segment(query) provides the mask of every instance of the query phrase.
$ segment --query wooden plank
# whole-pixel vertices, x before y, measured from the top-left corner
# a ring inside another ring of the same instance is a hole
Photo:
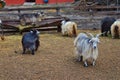
[[[71,6],[57,6],[53,7],[38,7],[26,8],[6,8],[0,9],[0,11],[20,11],[33,10],[39,10],[52,9],[56,9],[67,8],[71,8]]]
[[[97,10],[115,10],[120,9],[120,6],[102,6],[97,5],[93,6],[88,6],[88,9]]]
[[[40,30],[41,31],[45,31],[56,30],[57,32],[61,32],[61,21],[65,18],[49,18],[44,20],[40,22],[37,22],[35,26],[36,27],[27,27],[21,30],[20,31],[19,27],[16,27],[21,23],[18,21],[13,21],[15,20],[11,21],[7,20],[8,21],[3,21],[3,29],[4,33],[14,33],[18,32],[16,33],[22,32],[20,33],[25,32],[29,31],[29,30],[34,28]]]
[[[116,8],[120,8],[120,6],[100,6],[96,5],[98,6],[94,6],[91,8],[98,9],[104,9],[108,8],[109,9]]]
[[[46,28],[46,31],[48,27],[53,26],[51,27],[55,26],[57,31],[60,32],[61,32],[61,26],[60,28],[61,24],[61,21],[63,20],[58,19],[60,20],[55,20],[47,23],[45,22],[46,23],[42,22],[38,22],[36,26],[34,27],[29,27],[25,28],[22,30],[21,31],[29,30],[35,28]]]
[[[57,30],[57,27],[48,27],[50,28],[47,27],[45,28],[33,28],[38,30],[41,31],[50,31]],[[30,29],[27,28],[21,31],[22,32],[28,32]]]
[[[18,30],[20,29],[15,26],[16,25],[7,24],[2,24],[2,28],[5,29],[11,29]]]
[[[47,18],[49,19],[45,19],[42,21],[36,22],[36,26],[39,27],[53,26],[57,26],[58,25],[62,23],[60,22],[64,19],[62,18]],[[20,22],[21,21],[13,21],[15,20],[11,21],[12,20],[8,21],[10,20],[6,21],[3,21],[3,25],[7,27],[7,26],[11,27],[9,26],[13,27],[17,27],[18,24],[19,26]]]
[[[3,30],[4,34],[7,33],[19,33],[28,32],[30,30],[28,29],[20,31],[22,32],[15,30],[10,30],[6,29],[8,30]],[[37,29],[39,31],[56,31],[57,29],[57,27],[53,27],[51,28],[34,28]],[[2,33],[1,29],[0,32],[1,33]]]
[[[3,30],[4,35],[6,33],[18,33],[20,31],[14,30]],[[2,33],[1,29],[0,32],[1,33]]]

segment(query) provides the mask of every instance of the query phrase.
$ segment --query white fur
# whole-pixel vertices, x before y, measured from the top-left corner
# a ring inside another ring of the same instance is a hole
[[[61,25],[62,31],[62,35],[74,36],[73,35],[73,27],[75,27],[76,32],[77,30],[77,24],[75,22],[69,21],[67,22],[65,21],[60,22],[62,23],[62,27]]]
[[[44,12],[42,13],[43,12],[38,12],[39,17],[37,17],[38,22],[39,21],[43,21],[41,20],[45,19],[46,14],[45,16]]]
[[[0,18],[0,24],[2,24],[2,20]]]
[[[93,59],[93,63],[92,63],[94,67],[95,63],[95,62],[98,56],[98,49],[97,45],[99,42],[99,36],[98,35],[95,37],[91,37],[93,38],[88,37],[85,33],[81,33],[75,38],[74,43],[74,47],[75,45],[76,54],[79,61],[80,59],[79,60],[80,56],[83,56],[84,65],[87,66],[86,60],[89,58],[92,58]]]
[[[114,29],[117,24],[118,28],[119,34],[118,33],[120,39],[120,20],[116,20],[111,26],[111,32],[112,38],[115,38],[115,34]]]

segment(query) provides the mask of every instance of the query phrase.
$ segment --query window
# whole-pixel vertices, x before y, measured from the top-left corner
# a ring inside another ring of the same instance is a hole
[[[35,2],[35,0],[26,0],[26,2]]]

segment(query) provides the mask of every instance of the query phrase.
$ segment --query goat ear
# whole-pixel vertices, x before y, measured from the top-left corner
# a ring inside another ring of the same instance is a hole
[[[98,42],[99,43],[101,43],[99,39]]]
[[[32,29],[30,32],[31,33],[33,33]]]
[[[100,38],[98,37],[102,34],[98,34],[97,33],[96,38]]]
[[[66,21],[64,20],[62,20],[61,24],[65,24]]]
[[[37,30],[37,34],[40,34],[39,30],[38,32]]]
[[[88,34],[92,39],[94,37],[93,34],[86,32],[84,33]]]
[[[89,43],[93,42],[91,41],[93,40],[89,40]]]
[[[102,33],[98,34],[96,36],[98,39],[101,35],[107,33],[105,32]]]
[[[0,24],[2,24],[2,20],[0,18]]]

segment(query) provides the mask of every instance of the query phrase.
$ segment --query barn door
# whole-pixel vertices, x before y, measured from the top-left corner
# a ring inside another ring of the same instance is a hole
[[[35,0],[24,0],[27,2],[35,2]]]

